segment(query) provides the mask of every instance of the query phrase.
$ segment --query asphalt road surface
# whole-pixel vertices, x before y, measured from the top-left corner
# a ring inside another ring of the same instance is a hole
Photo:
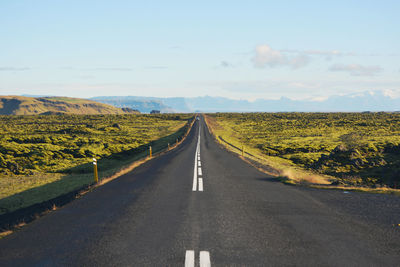
[[[131,172],[105,185],[61,208],[33,222],[19,231],[0,240],[0,266],[211,266],[400,266],[400,201],[396,196],[314,189],[284,185],[265,175],[215,143],[202,119],[197,121],[187,138],[180,147],[142,165]]]

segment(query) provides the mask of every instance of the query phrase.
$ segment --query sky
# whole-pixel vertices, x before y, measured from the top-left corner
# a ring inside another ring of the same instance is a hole
[[[392,97],[400,97],[400,1],[354,1],[350,0],[322,1],[207,1],[131,1],[20,0],[1,0],[0,5],[0,95],[57,95],[79,97],[118,95],[169,97],[218,96],[250,100],[258,98],[273,99],[284,97],[295,99],[324,99],[332,95],[344,95],[379,90]]]

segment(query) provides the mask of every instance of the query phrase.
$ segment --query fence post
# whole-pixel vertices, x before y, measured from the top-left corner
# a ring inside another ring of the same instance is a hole
[[[94,182],[97,183],[98,181],[98,174],[97,165],[97,161],[94,157],[93,159],[94,173]]]

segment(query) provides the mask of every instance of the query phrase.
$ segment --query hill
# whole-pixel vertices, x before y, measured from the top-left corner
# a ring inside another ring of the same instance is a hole
[[[36,97],[14,96],[0,96],[0,115],[31,115],[40,114],[44,115],[61,114],[115,114],[140,113],[136,110],[126,108],[122,109],[109,105],[85,99],[62,97]]]

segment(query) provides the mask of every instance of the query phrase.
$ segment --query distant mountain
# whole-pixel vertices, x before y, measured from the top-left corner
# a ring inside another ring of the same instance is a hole
[[[130,109],[122,109],[109,105],[85,99],[62,97],[37,97],[15,96],[0,96],[0,115],[28,115],[41,114],[45,115],[62,114],[113,114],[136,113],[140,112]]]
[[[236,100],[223,97],[214,97],[208,96],[188,98],[181,97],[169,98],[141,97],[129,96],[125,97],[121,96],[117,97],[96,97],[91,99],[104,103],[110,104],[119,107],[129,107],[137,109],[143,112],[150,112],[150,110],[155,109],[165,112],[193,112],[197,111],[206,112],[288,112],[292,111],[303,112],[351,112],[374,111],[400,111],[400,98],[392,98],[376,90],[373,94],[369,92],[340,96],[332,96],[323,101],[309,100],[294,100],[284,97],[277,100],[259,99],[254,101],[242,100]]]
[[[102,103],[112,105],[119,108],[129,108],[137,110],[141,112],[148,113],[152,110],[159,110],[164,113],[174,112],[174,110],[166,104],[164,103],[162,98],[147,97],[125,96],[101,96],[95,97],[89,99]]]

